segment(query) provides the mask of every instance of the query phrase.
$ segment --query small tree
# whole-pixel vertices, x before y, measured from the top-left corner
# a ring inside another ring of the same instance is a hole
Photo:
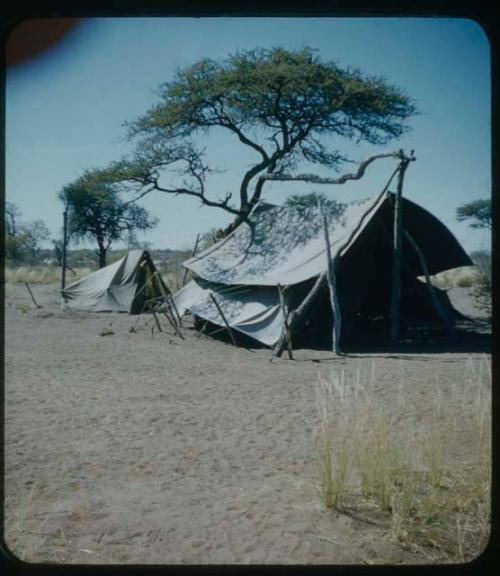
[[[86,174],[71,184],[63,188],[59,196],[62,201],[68,209],[68,228],[70,236],[79,239],[91,239],[96,241],[98,248],[99,268],[105,267],[107,253],[113,241],[133,238],[136,230],[144,231],[152,228],[157,224],[158,220],[149,216],[148,212],[143,208],[131,202],[124,202],[120,197],[115,187],[110,184],[99,180],[93,171],[87,171]]]
[[[33,265],[37,263],[39,259],[39,255],[42,243],[50,239],[50,232],[42,219],[38,219],[27,223],[21,223],[21,213],[18,207],[11,202],[7,202],[5,208],[5,251],[6,259],[15,266],[26,263]]]
[[[43,220],[38,219],[22,226],[23,239],[24,248],[28,262],[35,265],[39,260],[39,250],[40,252],[42,242],[49,241],[50,239],[50,232]]]
[[[491,314],[492,279],[491,268],[491,253],[483,251],[477,251],[471,255],[476,267],[476,276],[474,286],[473,293],[481,307]],[[491,199],[480,199],[463,205],[457,208],[456,214],[459,221],[467,221],[472,228],[481,229],[492,229],[492,220]]]
[[[363,75],[359,70],[340,68],[335,62],[322,62],[312,48],[290,51],[280,48],[239,51],[221,62],[204,59],[187,68],[178,70],[173,80],[159,87],[160,102],[140,118],[129,124],[130,137],[137,141],[136,151],[130,156],[113,164],[101,174],[111,182],[125,182],[140,196],[155,190],[176,195],[182,194],[196,197],[205,205],[221,208],[235,218],[226,233],[243,221],[260,198],[264,184],[268,180],[310,180],[310,174],[297,174],[295,169],[303,163],[336,171],[347,158],[336,148],[336,138],[379,145],[401,136],[407,128],[405,123],[417,110],[407,95],[381,78]],[[242,172],[237,199],[229,191],[223,198],[213,198],[207,193],[206,182],[212,170],[205,162],[204,151],[198,148],[196,137],[200,134],[210,134],[217,131],[224,132],[234,138],[235,142],[253,153],[256,159]]]
[[[462,221],[469,221],[469,225],[473,228],[484,229],[492,229],[492,218],[491,199],[480,199],[463,205],[457,208],[456,212],[457,220]]]

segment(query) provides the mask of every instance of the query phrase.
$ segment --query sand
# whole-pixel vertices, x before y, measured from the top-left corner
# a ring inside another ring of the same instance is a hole
[[[40,308],[35,308],[24,285],[6,287],[5,328],[5,454],[6,540],[15,554],[28,560],[70,563],[199,564],[354,564],[378,562],[423,562],[422,558],[388,540],[386,527],[323,508],[318,496],[314,433],[318,420],[314,396],[319,373],[326,377],[332,370],[375,371],[380,400],[388,403],[401,387],[425,418],[438,372],[443,392],[463,377],[466,359],[480,357],[483,351],[365,354],[336,358],[328,351],[297,350],[295,362],[286,358],[271,360],[270,350],[236,348],[186,328],[184,342],[173,334],[152,332],[152,317],[60,311],[57,285],[31,286]]]

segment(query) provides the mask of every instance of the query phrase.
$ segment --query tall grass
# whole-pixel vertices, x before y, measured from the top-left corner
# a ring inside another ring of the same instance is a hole
[[[390,402],[390,408],[376,396],[374,384],[375,375],[361,377],[361,373],[333,372],[328,380],[320,377],[317,388],[318,423],[316,437],[320,497],[324,506],[341,510],[370,510],[384,516],[390,538],[433,562],[465,562],[480,554],[488,542],[490,521],[491,457],[491,374],[488,359],[469,360],[464,367],[464,378],[444,394],[438,378],[428,401],[429,411],[423,418],[402,387]],[[396,425],[397,417],[402,424]]]
[[[5,282],[9,284],[21,284],[25,282],[29,284],[45,284],[60,283],[61,279],[61,268],[50,266],[36,266],[32,267],[24,266],[14,268],[5,267]],[[174,293],[182,287],[183,283],[184,272],[179,269],[174,271],[162,271],[162,277],[168,288]],[[76,268],[72,271],[68,270],[66,276],[66,281],[67,285],[89,274],[93,271],[91,268]]]
[[[172,271],[170,272],[164,272],[161,274],[162,278],[166,285],[172,293],[177,292],[183,285],[183,279],[184,273],[181,271]]]
[[[16,268],[5,268],[5,282],[13,284],[28,282],[30,284],[46,284],[57,283],[61,281],[61,269],[56,267],[46,266],[40,266],[32,267],[23,266]],[[92,271],[90,268],[78,268],[73,271],[75,272],[67,271],[67,283],[70,283],[88,274]]]

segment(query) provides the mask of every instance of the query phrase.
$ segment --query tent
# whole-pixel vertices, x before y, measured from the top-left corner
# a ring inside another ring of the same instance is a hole
[[[187,310],[210,326],[225,326],[266,346],[273,347],[282,337],[284,326],[283,308],[280,304],[279,286],[285,287],[288,311],[297,310],[327,267],[326,247],[322,218],[317,206],[306,208],[279,206],[259,202],[247,220],[224,239],[183,263],[193,273],[194,279],[173,296],[180,315]],[[331,207],[325,211],[331,254],[338,257],[336,287],[342,318],[340,338],[344,343],[375,330],[386,338],[390,307],[394,201],[394,194],[385,191],[377,197]],[[424,255],[430,276],[450,268],[471,265],[472,261],[449,230],[434,216],[412,201],[403,198],[402,213],[402,226],[413,242],[404,237],[402,246],[401,301],[401,320],[403,325],[436,322],[436,312],[429,289],[421,279],[423,275],[421,255]],[[292,337],[294,346],[331,345],[332,312],[327,284],[315,294],[314,300]],[[435,293],[442,307],[453,317],[454,311],[445,293],[436,289]]]
[[[86,276],[68,286],[62,290],[62,294],[65,306],[70,309],[99,312],[110,311],[120,311],[135,314],[143,312],[147,306],[148,301],[154,298],[162,298],[162,293],[169,294],[168,290],[161,279],[148,252],[139,250],[135,250],[127,253],[124,257],[109,265]]]

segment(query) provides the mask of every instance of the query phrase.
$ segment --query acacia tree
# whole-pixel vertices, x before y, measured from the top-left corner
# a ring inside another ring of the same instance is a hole
[[[63,188],[59,195],[60,199],[68,209],[68,223],[69,234],[77,239],[91,239],[96,241],[98,248],[99,268],[106,266],[106,257],[112,242],[121,239],[131,238],[136,230],[144,231],[152,228],[157,224],[158,220],[149,216],[148,212],[143,208],[131,202],[126,202],[121,199],[117,190],[107,182],[101,182],[94,171],[87,171],[84,175],[74,182]]]
[[[190,195],[199,199],[204,205],[221,208],[235,217],[227,232],[244,220],[261,196],[264,183],[269,180],[300,180],[322,182],[316,175],[296,173],[299,164],[306,163],[336,171],[341,163],[348,160],[336,147],[334,137],[380,145],[400,136],[406,131],[405,121],[417,111],[407,95],[381,78],[365,76],[358,70],[340,68],[334,62],[321,62],[314,49],[306,48],[296,51],[274,48],[239,52],[220,62],[204,59],[187,68],[178,70],[173,80],[159,86],[159,102],[141,117],[128,124],[130,139],[136,142],[135,152],[101,172],[101,177],[111,182],[126,183],[139,197],[154,190],[166,193]],[[217,130],[231,134],[237,142],[255,154],[255,161],[242,174],[237,198],[228,192],[223,198],[213,198],[207,192],[207,178],[213,170],[206,164],[204,153],[196,144],[196,136]],[[347,178],[360,177],[360,172]]]
[[[456,209],[457,220],[462,221],[469,221],[469,225],[473,228],[485,229],[483,228],[492,229],[492,218],[491,199],[481,199],[462,205]]]

